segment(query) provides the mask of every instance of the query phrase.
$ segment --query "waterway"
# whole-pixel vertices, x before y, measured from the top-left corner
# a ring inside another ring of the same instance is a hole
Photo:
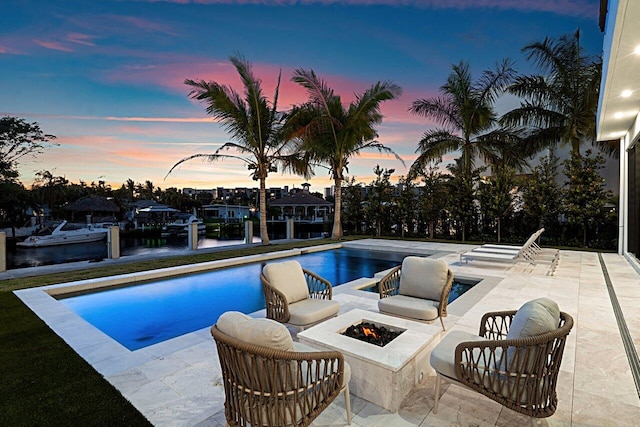
[[[87,243],[72,244],[38,248],[7,247],[7,269],[14,269],[89,260],[100,260],[107,257],[107,247],[104,241]],[[144,255],[142,254],[156,253],[160,254],[187,248],[187,237],[121,237],[121,256]],[[244,240],[238,237],[225,239],[205,237],[200,237],[197,248],[208,248],[243,244]],[[260,242],[259,238],[254,237],[254,242]]]

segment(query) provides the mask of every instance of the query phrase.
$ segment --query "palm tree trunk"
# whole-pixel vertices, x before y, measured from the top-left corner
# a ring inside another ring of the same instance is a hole
[[[334,178],[335,194],[334,221],[332,233],[332,239],[339,239],[342,237],[343,233],[341,221],[341,188],[342,178]]]
[[[499,216],[497,219],[497,242],[500,243],[501,241],[501,219]]]
[[[266,196],[266,181],[264,177],[261,177],[259,181],[260,181],[260,186],[259,195],[260,199],[259,201],[259,205],[260,219],[259,217],[260,225],[260,234],[262,242],[262,245],[269,245],[270,243],[268,235],[267,222]]]

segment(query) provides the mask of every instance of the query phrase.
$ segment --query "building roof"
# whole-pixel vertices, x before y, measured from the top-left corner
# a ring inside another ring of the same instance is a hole
[[[65,206],[65,210],[77,212],[120,212],[120,207],[112,201],[104,197],[96,195],[90,195],[70,203]]]
[[[309,191],[305,190],[299,190],[296,192],[288,195],[277,199],[268,201],[269,206],[299,206],[303,205],[308,206],[333,206],[333,203],[327,201],[319,197],[312,195]]]

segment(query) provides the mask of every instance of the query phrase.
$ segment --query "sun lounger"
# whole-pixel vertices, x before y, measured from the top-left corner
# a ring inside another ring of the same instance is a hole
[[[559,250],[554,250],[549,254],[543,253],[543,251],[535,242],[544,229],[541,229],[531,235],[524,245],[520,246],[502,245],[485,245],[460,254],[460,264],[464,260],[480,260],[498,262],[525,262],[536,265],[538,261],[549,261],[551,266],[551,273],[553,273],[557,264],[559,257]]]

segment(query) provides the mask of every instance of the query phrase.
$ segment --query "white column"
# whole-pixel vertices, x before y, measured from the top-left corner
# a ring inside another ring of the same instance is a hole
[[[188,231],[188,246],[190,250],[194,250],[194,251],[198,249],[198,228],[197,230],[198,224],[195,222],[191,222],[193,223],[189,224]]]
[[[294,219],[292,218],[288,218],[286,224],[286,239],[293,239],[295,234],[294,233]]]
[[[247,244],[252,244],[253,242],[253,222],[251,221],[245,221],[244,224],[244,229],[245,227],[244,234],[244,243]]]
[[[7,254],[6,247],[6,233],[4,232],[0,232],[0,272],[2,272],[6,271],[6,264],[7,266],[6,258]]]
[[[620,139],[620,164],[619,171],[620,175],[619,184],[619,204],[618,208],[619,224],[618,253],[622,255],[628,251],[628,193],[628,170],[629,154],[626,149],[627,148],[626,139],[624,137]]]
[[[108,237],[107,241],[108,251],[108,259],[116,259],[120,258],[120,244],[119,237],[120,231],[118,226],[110,226],[108,229]]]

